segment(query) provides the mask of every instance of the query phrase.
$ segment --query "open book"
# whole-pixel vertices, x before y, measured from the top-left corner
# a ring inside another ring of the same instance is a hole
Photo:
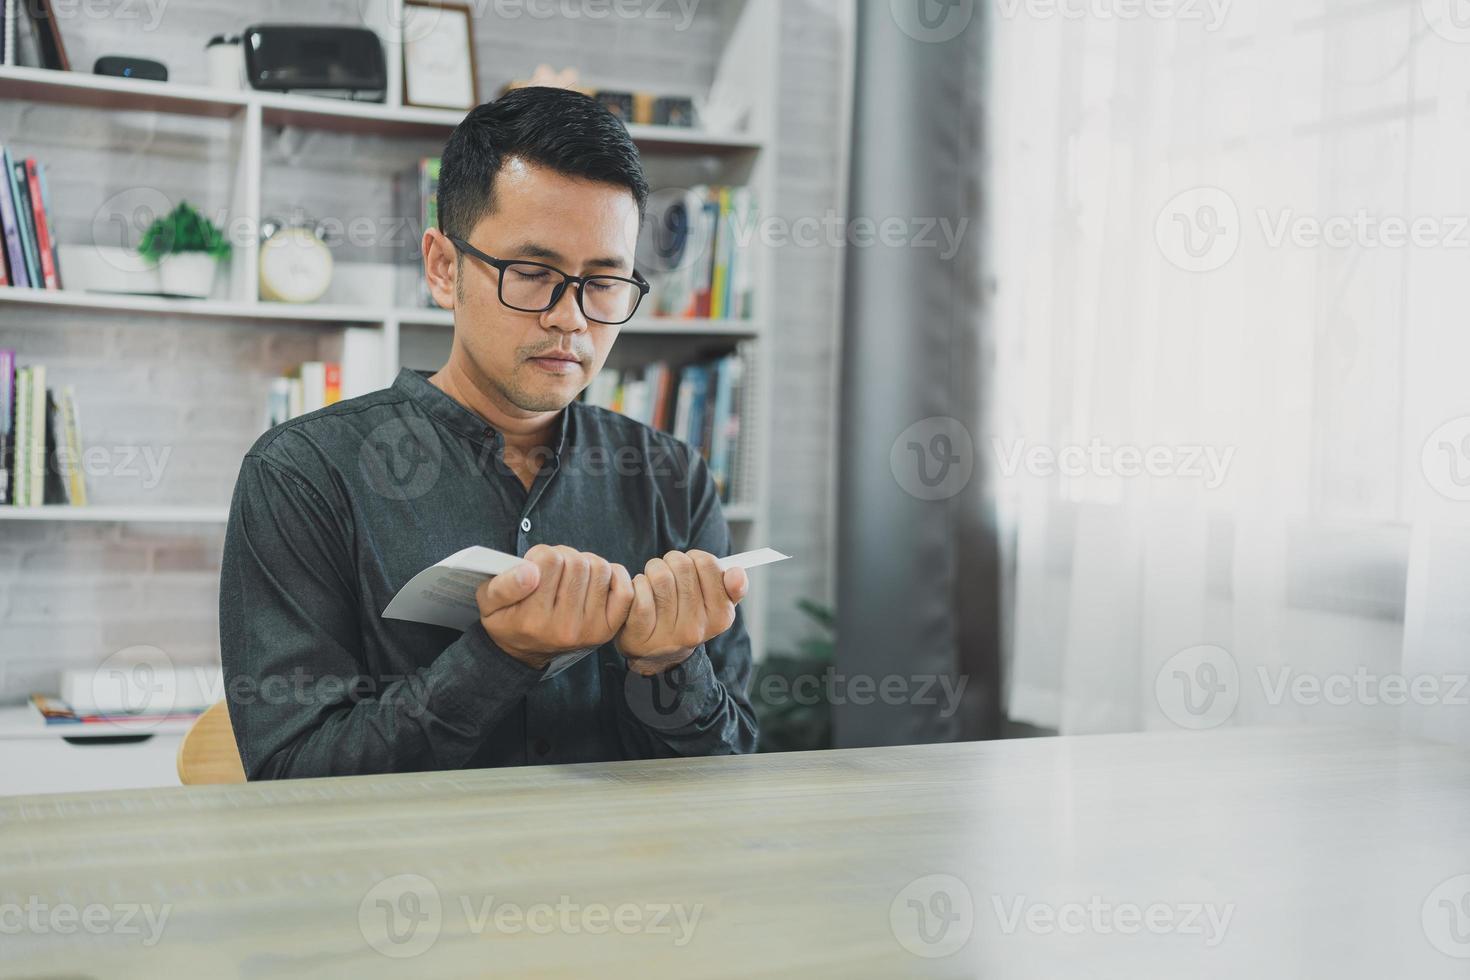
[[[401,588],[382,613],[382,617],[447,627],[462,630],[469,628],[480,616],[474,594],[480,583],[490,577],[510,571],[523,562],[523,558],[481,546],[473,546],[457,552],[418,573]],[[783,560],[790,557],[769,548],[762,548],[718,559],[721,570],[738,567],[748,569]],[[551,662],[542,679],[549,679],[590,653],[591,649],[564,654]]]

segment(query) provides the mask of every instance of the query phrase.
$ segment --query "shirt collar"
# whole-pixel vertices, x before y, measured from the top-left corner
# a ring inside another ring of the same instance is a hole
[[[431,372],[402,368],[392,387],[409,397],[429,415],[453,430],[477,440],[503,442],[503,435],[479,416],[455,400],[429,380]],[[557,416],[552,437],[552,445],[558,461],[563,454],[573,425],[571,418],[578,403],[573,401]]]

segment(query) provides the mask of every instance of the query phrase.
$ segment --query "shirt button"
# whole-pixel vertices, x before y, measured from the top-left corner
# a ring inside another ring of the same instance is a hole
[[[533,744],[533,750],[537,755],[544,756],[550,752],[551,748],[549,741],[544,738],[537,738]]]
[[[529,518],[523,518],[520,523],[520,530],[524,533],[529,533],[532,525]]]

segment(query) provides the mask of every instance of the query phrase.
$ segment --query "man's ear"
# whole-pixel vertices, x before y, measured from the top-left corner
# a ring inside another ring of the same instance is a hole
[[[438,305],[446,309],[455,309],[457,267],[457,251],[445,235],[436,228],[430,228],[425,231],[421,245],[424,262],[424,275],[431,294]]]

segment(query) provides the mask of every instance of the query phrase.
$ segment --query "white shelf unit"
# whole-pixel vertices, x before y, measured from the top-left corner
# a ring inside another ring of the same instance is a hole
[[[262,219],[263,146],[267,133],[282,127],[412,138],[447,138],[463,112],[401,105],[397,46],[385,44],[390,69],[387,101],[380,104],[251,91],[232,92],[200,86],[0,65],[0,99],[112,111],[149,112],[231,121],[238,149],[230,211],[233,219],[258,228]],[[272,303],[260,300],[257,287],[258,242],[252,237],[232,249],[228,298],[189,300],[134,295],[0,288],[0,329],[30,308],[62,308],[99,316],[115,313],[256,321],[266,330],[273,323],[321,323],[324,328],[353,326],[377,328],[381,331],[385,385],[397,374],[401,361],[400,328],[452,330],[452,311],[376,305]],[[751,112],[744,132],[721,133],[685,128],[633,125],[627,128],[647,160],[701,157],[719,161],[736,160],[760,207],[774,201],[779,13],[776,0],[742,0],[723,14],[729,29],[715,83],[749,98]],[[737,547],[765,544],[769,498],[768,446],[771,435],[769,307],[772,283],[770,250],[753,243],[754,313],[749,320],[639,318],[621,329],[625,336],[673,340],[754,341],[755,361],[748,369],[748,391],[742,417],[742,463],[751,476],[747,497],[725,506]],[[220,524],[227,518],[223,506],[0,507],[0,520]],[[755,575],[745,606],[756,657],[763,655],[765,631],[763,576]],[[363,10],[383,24],[402,24],[402,0],[363,0]]]

